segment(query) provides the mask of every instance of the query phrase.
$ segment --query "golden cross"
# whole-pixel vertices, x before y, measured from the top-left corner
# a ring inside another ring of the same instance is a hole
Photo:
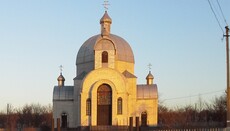
[[[104,0],[104,4],[102,4],[104,7],[106,12],[108,10],[108,6],[111,5],[107,2],[110,2],[108,0]]]

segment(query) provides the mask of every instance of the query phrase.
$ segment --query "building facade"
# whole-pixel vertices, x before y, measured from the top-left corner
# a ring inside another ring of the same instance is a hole
[[[101,33],[91,37],[83,43],[78,52],[76,60],[76,76],[74,79],[74,86],[65,86],[64,83],[65,79],[61,73],[58,79],[58,86],[55,86],[53,92],[53,115],[55,127],[57,118],[60,118],[61,123],[61,127],[75,128],[81,126],[113,125],[124,126],[129,125],[129,117],[134,117],[138,116],[140,119],[140,124],[144,126],[156,126],[157,122],[158,96],[157,85],[153,83],[154,78],[150,71],[146,78],[147,84],[137,85],[137,78],[134,74],[134,54],[129,44],[122,38],[116,35],[110,33],[112,21],[106,10],[100,21],[101,27]]]

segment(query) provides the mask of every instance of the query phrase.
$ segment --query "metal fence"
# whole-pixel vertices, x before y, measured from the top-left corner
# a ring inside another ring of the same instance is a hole
[[[80,127],[75,129],[61,129],[61,131],[130,131],[128,126],[82,126],[84,127]]]
[[[139,130],[137,130],[134,126],[132,130],[127,126],[85,126],[87,127],[76,128],[78,129],[69,128],[61,129],[61,131],[226,131],[228,130],[225,128],[194,128],[188,129],[190,128],[182,129],[160,129],[148,127],[140,127]],[[18,128],[10,129],[6,129],[0,128],[0,131],[43,131],[39,128],[32,128],[16,129]],[[57,131],[57,129],[54,130]]]
[[[129,131],[129,127],[127,126],[90,126],[89,130],[90,128],[90,131]]]
[[[225,128],[192,128],[176,129],[161,129],[154,127],[141,127],[138,129],[137,130],[134,126],[131,130],[129,126],[84,126],[86,127],[82,127],[75,129],[61,129],[61,131],[227,131],[227,129]]]
[[[43,131],[39,128],[35,128],[31,127],[32,128],[0,128],[0,131]]]
[[[140,131],[227,131],[227,129],[225,128],[194,128],[188,129],[190,128],[184,129],[158,129],[144,128],[140,128]]]

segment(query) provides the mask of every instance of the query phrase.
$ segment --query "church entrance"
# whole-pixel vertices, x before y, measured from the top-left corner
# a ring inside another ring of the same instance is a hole
[[[147,113],[146,112],[142,112],[141,115],[141,125],[143,126],[147,126]]]
[[[67,128],[67,114],[66,113],[62,113],[61,118],[61,127],[63,128]]]
[[[110,86],[106,84],[102,84],[101,87],[100,85],[97,91],[97,125],[112,125],[112,90]]]

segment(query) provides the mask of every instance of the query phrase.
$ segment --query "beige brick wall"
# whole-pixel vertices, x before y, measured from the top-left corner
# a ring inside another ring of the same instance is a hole
[[[112,90],[112,123],[113,125],[117,125],[118,123],[122,125],[126,125],[127,123],[126,119],[128,114],[128,107],[126,106],[128,102],[128,98],[129,96],[127,92],[127,85],[125,77],[120,73],[117,71],[113,69],[107,68],[100,68],[89,73],[85,79],[83,83],[83,89],[81,95],[81,109],[82,109],[81,113],[82,125],[87,125],[89,124],[96,125],[97,115],[97,89],[101,84],[105,83],[111,86]],[[117,99],[122,96],[123,102],[123,114],[121,115],[117,115]],[[86,116],[86,101],[89,97],[91,98],[92,112],[91,117]],[[91,124],[90,122],[86,123],[91,119]]]
[[[158,117],[158,100],[156,99],[140,99],[142,100],[137,100],[136,111],[136,115],[139,116],[140,121],[141,119],[141,113],[143,112],[147,112],[147,124],[151,126],[155,126],[157,125]]]
[[[139,116],[141,120],[141,113],[145,111],[147,112],[148,116],[147,120],[149,125],[153,125],[151,126],[157,125],[157,99],[149,99],[137,100],[136,97],[136,78],[130,78],[128,79],[124,77],[121,73],[116,70],[108,68],[99,68],[101,69],[94,70],[88,74],[84,80],[82,85],[81,100],[81,111],[80,116],[81,114],[81,120],[80,124],[83,126],[92,125],[94,126],[97,125],[97,89],[100,85],[105,83],[111,86],[112,90],[112,124],[115,125],[128,125],[128,121],[130,116],[134,117]],[[122,115],[118,115],[117,112],[117,100],[120,96],[121,97],[123,101],[123,111]],[[91,97],[91,104],[92,108],[91,112],[91,116],[86,116],[86,100]]]
[[[113,50],[98,50],[100,51],[95,51],[95,69],[102,68],[102,67],[115,68],[115,51]],[[102,53],[103,51],[107,51],[108,53],[108,61],[107,66],[103,66],[102,63]]]
[[[123,72],[126,70],[133,74],[134,74],[134,63],[132,63],[121,61],[116,61],[115,64],[115,69],[122,73]]]

